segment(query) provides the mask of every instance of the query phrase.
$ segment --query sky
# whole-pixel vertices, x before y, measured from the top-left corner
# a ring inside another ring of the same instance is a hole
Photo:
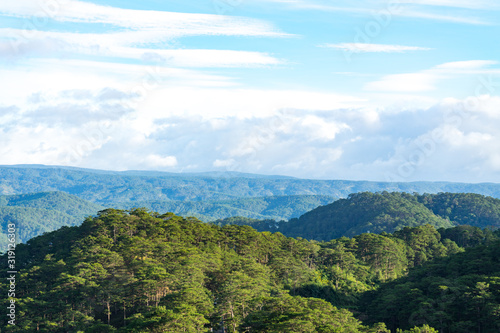
[[[500,2],[496,0],[177,0],[18,0],[0,2],[0,164],[47,164],[111,170],[153,170],[179,172],[230,171],[320,179],[400,181],[500,182]]]

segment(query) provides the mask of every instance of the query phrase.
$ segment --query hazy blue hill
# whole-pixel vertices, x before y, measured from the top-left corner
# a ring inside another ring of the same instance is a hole
[[[103,207],[94,203],[84,200],[72,195],[62,192],[41,192],[39,193],[34,193],[18,195],[5,196],[0,196],[0,206],[10,206],[36,208],[51,210],[56,210],[78,218],[83,216],[83,217],[94,214],[99,210],[103,209]]]
[[[290,177],[243,174],[232,172],[220,172],[189,174],[181,174],[158,172],[136,171],[120,172],[49,166],[30,165],[32,166],[0,166],[0,194],[19,194],[52,191],[62,191],[105,206],[111,206],[131,202],[164,201],[217,201],[253,197],[296,195],[323,195],[341,198],[345,198],[351,193],[370,191],[375,192],[383,191],[416,193],[461,192],[476,193],[500,198],[500,184],[487,183],[481,184],[472,184],[441,182],[423,182],[401,183],[337,180],[314,180],[290,178]]]
[[[52,231],[64,226],[79,225],[87,216],[94,215],[99,211],[103,209],[103,207],[94,203],[86,201],[75,196],[61,192],[46,192],[31,194],[0,196],[0,251],[4,251],[6,244],[7,225],[15,222],[18,234],[17,237],[19,242],[24,242],[32,238],[45,232]]]
[[[17,238],[19,242],[24,242],[45,232],[52,231],[64,226],[76,225],[82,222],[82,220],[58,211],[38,208],[14,207],[0,207],[0,223],[1,227],[0,240],[0,249],[2,252],[6,249],[7,233],[7,225],[10,223],[15,223],[17,230]]]
[[[128,209],[142,207],[159,212],[172,212],[178,215],[185,216],[194,216],[206,222],[234,216],[240,216],[257,219],[265,219],[286,220],[299,216],[319,206],[333,202],[336,198],[329,196],[303,195],[295,195],[291,196],[279,196],[233,199],[235,200],[211,201],[204,202],[196,201],[150,201],[134,202],[119,204],[117,208]]]

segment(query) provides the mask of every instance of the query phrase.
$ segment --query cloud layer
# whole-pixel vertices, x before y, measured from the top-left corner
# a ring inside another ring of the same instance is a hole
[[[329,106],[325,95],[324,109],[277,108],[273,113],[262,114],[256,113],[250,117],[236,114],[223,117],[176,113],[167,106],[162,110],[148,114],[123,107],[134,102],[138,97],[127,92],[111,89],[104,89],[96,91],[78,90],[63,91],[57,96],[34,95],[30,97],[30,110],[23,111],[14,106],[0,107],[1,139],[0,150],[5,164],[28,163],[59,164],[108,169],[149,169],[181,172],[215,170],[223,170],[291,175],[308,178],[327,178],[408,181],[419,179],[460,181],[481,181],[500,174],[500,117],[497,111],[500,107],[500,98],[487,95],[460,100],[448,99],[426,109],[395,110],[388,108],[347,107],[339,108],[340,99]],[[265,96],[266,92],[256,92],[254,96]],[[222,107],[224,103],[214,103],[213,108]],[[234,99],[226,103],[238,106]]]

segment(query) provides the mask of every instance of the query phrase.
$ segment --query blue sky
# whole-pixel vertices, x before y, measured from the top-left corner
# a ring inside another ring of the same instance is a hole
[[[0,2],[0,164],[22,164],[33,163],[119,170],[161,170],[174,172],[231,171],[285,175],[308,178],[396,181],[435,180],[500,183],[500,4],[495,0],[389,0],[331,1],[321,0],[153,0],[133,1],[19,0]]]

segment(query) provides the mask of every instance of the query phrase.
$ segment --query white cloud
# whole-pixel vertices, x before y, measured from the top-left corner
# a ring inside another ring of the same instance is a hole
[[[138,31],[165,39],[197,35],[222,35],[245,36],[263,36],[278,37],[287,36],[266,22],[252,19],[206,14],[196,14],[146,10],[136,10],[97,5],[88,2],[73,0],[65,0],[55,1],[50,4],[36,0],[17,0],[16,2],[4,1],[0,3],[0,13],[7,16],[30,18],[34,17],[47,18],[62,22],[89,23],[99,23],[112,25]],[[40,19],[32,22],[35,27],[43,25],[36,22],[44,22]]]
[[[395,15],[396,16],[415,18],[447,22],[456,23],[475,25],[490,25],[495,24],[488,20],[476,17],[470,16],[457,15],[443,14],[432,13],[423,11],[415,10],[403,10]]]
[[[145,119],[153,119],[160,118],[165,115],[183,117],[201,117],[205,119],[211,119],[232,117],[239,118],[265,118],[270,116],[279,115],[288,110],[298,109],[321,110],[332,110],[344,107],[353,107],[363,105],[367,102],[359,98],[331,93],[325,93],[297,90],[263,90],[255,89],[223,88],[215,89],[191,87],[175,87],[169,86],[152,92],[140,106],[140,111]]]
[[[0,87],[3,102],[7,104],[13,104],[26,99],[30,95],[41,91],[54,94],[60,91],[81,89],[86,90],[97,90],[109,87],[146,96],[166,85],[173,86],[218,87],[234,86],[233,78],[203,72],[196,70],[175,68],[153,64],[149,65],[139,65],[82,60],[44,59],[31,59],[10,68],[0,68],[0,76],[9,80],[0,80]],[[141,102],[143,98],[137,98],[137,103]]]
[[[233,159],[220,160],[218,159],[213,162],[213,166],[217,168],[228,168],[235,164],[237,162]]]
[[[11,57],[26,55],[44,57],[64,54],[65,57],[82,55],[106,57],[114,61],[118,59],[133,59],[148,62],[162,62],[171,66],[182,67],[240,67],[278,65],[281,61],[265,53],[245,51],[209,49],[164,49],[142,48],[127,46],[139,43],[154,43],[159,41],[156,37],[148,34],[126,32],[94,34],[38,31],[28,39],[22,38],[23,30],[4,28],[0,30],[0,56]]]
[[[380,44],[358,43],[341,43],[339,44],[325,44],[321,45],[322,47],[333,48],[355,53],[400,53],[410,51],[424,51],[431,50],[430,48],[411,46],[396,45]]]
[[[438,82],[449,79],[455,79],[459,76],[489,74],[500,74],[500,70],[488,67],[499,63],[497,61],[481,60],[471,60],[467,61],[451,62],[438,65],[433,68],[414,73],[409,73],[393,74],[387,75],[376,81],[365,84],[364,89],[368,91],[397,92],[395,93],[406,92],[428,92],[436,89]],[[486,87],[482,86],[489,84],[484,82],[483,85],[479,85],[481,91]]]
[[[393,4],[397,4],[430,6],[463,8],[472,9],[481,9],[498,8],[498,4],[496,0],[399,0]],[[331,1],[326,0],[257,0],[261,2],[268,2],[281,3],[305,7],[309,6],[311,7],[325,5],[331,2]],[[370,5],[387,5],[387,1],[383,0],[369,0],[367,1],[359,1],[361,6],[359,7],[366,7]],[[335,2],[340,6],[346,6],[350,4],[350,1],[345,1],[339,0]]]
[[[435,69],[452,70],[456,71],[459,70],[475,70],[494,65],[499,63],[497,61],[485,60],[472,60],[470,61],[463,61],[451,62],[442,64],[435,67]]]
[[[192,110],[188,113],[170,113],[170,109],[175,109],[175,93],[164,97],[164,112],[124,114],[117,118],[110,116],[76,126],[71,125],[75,119],[68,118],[66,123],[45,121],[47,114],[37,112],[36,105],[55,104],[60,101],[73,102],[78,107],[88,102],[103,103],[123,101],[134,97],[115,90],[95,91],[66,91],[54,100],[49,96],[32,96],[31,110],[21,118],[15,116],[28,111],[13,106],[0,108],[1,122],[0,150],[6,164],[27,163],[60,164],[109,169],[153,169],[179,171],[233,170],[247,172],[277,173],[309,178],[331,178],[387,180],[386,174],[404,181],[420,179],[474,181],[491,180],[500,175],[499,150],[500,152],[499,116],[500,98],[483,96],[473,104],[466,100],[446,100],[428,109],[340,108],[319,110],[294,108],[265,114],[257,112],[248,117],[227,112],[219,117]],[[248,100],[258,95],[253,91]],[[150,118],[142,124],[139,120]],[[267,96],[262,92],[261,99]]]
[[[310,137],[314,139],[325,141],[333,141],[340,132],[351,129],[347,124],[343,123],[328,121],[317,116],[310,115],[303,117],[300,121],[300,126],[309,129]]]
[[[162,169],[177,166],[178,162],[176,157],[174,156],[161,156],[157,154],[154,154],[147,156],[144,162],[145,166],[149,169]]]
[[[289,8],[301,10],[311,10],[347,13],[359,16],[360,15],[371,17],[375,22],[379,22],[380,17],[388,18],[390,23],[394,17],[400,17],[413,18],[445,22],[476,25],[491,25],[496,23],[482,17],[475,17],[470,13],[463,13],[460,8],[473,9],[487,9],[494,10],[500,8],[493,0],[481,0],[474,4],[472,0],[453,1],[443,0],[414,0],[402,1],[398,0],[390,1],[380,0],[376,1],[370,0],[358,1],[355,7],[352,6],[352,1],[336,1],[334,6],[327,0],[298,0],[296,1],[283,1]],[[265,2],[283,2],[272,0],[258,0]],[[458,12],[449,10],[455,7]],[[445,7],[443,11],[441,7]]]

